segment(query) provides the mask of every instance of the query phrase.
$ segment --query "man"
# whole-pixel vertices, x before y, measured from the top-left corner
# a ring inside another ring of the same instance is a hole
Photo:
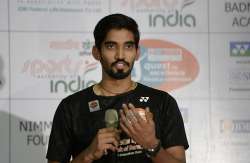
[[[94,31],[95,45],[92,51],[94,58],[101,62],[102,68],[102,80],[97,84],[74,94],[62,100],[55,114],[47,154],[48,163],[64,163],[68,162],[77,163],[107,163],[111,162],[128,163],[185,163],[185,150],[188,146],[182,118],[176,102],[168,93],[148,87],[139,83],[132,81],[131,74],[134,62],[139,58],[139,42],[140,36],[137,23],[131,18],[121,14],[112,14],[101,19],[96,26]],[[119,112],[120,122],[118,129],[114,128],[105,127],[104,119],[106,109],[114,108]]]

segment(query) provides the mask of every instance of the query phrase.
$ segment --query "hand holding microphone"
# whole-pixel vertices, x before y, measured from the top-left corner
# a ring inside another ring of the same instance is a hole
[[[110,150],[114,152],[116,151],[119,144],[120,136],[119,137],[120,132],[117,128],[119,124],[119,120],[118,115],[116,110],[112,109],[108,109],[105,113],[105,122],[106,128],[100,129],[97,133],[94,139],[90,145],[86,150],[91,161],[99,159],[104,155],[106,155],[108,150]]]
[[[119,120],[117,111],[114,109],[108,109],[107,111],[106,109],[105,116],[105,124],[106,128],[117,129],[119,124]],[[106,149],[104,153],[106,155],[108,154],[107,149]],[[117,146],[116,144],[116,147],[118,147],[119,143],[119,141]],[[114,150],[113,151],[114,153]]]

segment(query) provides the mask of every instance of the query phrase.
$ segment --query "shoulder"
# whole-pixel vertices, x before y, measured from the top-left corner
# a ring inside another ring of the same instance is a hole
[[[61,101],[69,104],[74,103],[80,101],[85,101],[85,99],[87,99],[90,95],[91,97],[92,91],[93,86],[89,86],[91,87],[88,87],[80,91],[74,93],[64,98],[64,99]]]
[[[69,114],[70,115],[74,113],[77,113],[81,110],[85,110],[80,108],[82,108],[88,103],[89,99],[94,95],[91,94],[93,94],[92,90],[92,86],[89,87],[84,89],[68,96],[62,99],[57,108],[57,112]]]

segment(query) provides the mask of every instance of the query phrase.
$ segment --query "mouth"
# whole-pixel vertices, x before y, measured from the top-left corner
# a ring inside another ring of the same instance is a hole
[[[124,62],[119,62],[115,64],[115,67],[119,70],[120,69],[124,69],[125,67],[126,66]]]
[[[128,65],[130,64],[125,61],[117,61],[113,63],[112,66],[113,66],[117,69],[119,70],[123,69],[127,66],[130,66]]]

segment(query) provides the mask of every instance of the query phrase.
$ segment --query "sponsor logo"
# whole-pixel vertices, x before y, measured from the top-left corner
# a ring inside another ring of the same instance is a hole
[[[223,120],[220,120],[220,132],[223,133],[239,134],[250,133],[250,120],[234,120],[227,119]]]
[[[42,133],[49,133],[51,129],[52,125],[52,122],[42,121],[19,121],[19,132],[21,133],[25,133],[26,135],[25,137],[26,141],[25,141],[28,146],[32,145],[35,146],[46,146],[48,143],[49,139],[49,135],[45,135]]]
[[[64,57],[66,58],[58,59],[48,59],[44,60],[42,59],[28,60],[25,62],[21,71],[23,73],[31,76],[41,80],[44,79],[49,79],[50,91],[50,92],[55,93],[62,92],[62,91],[66,93],[72,93],[78,91],[91,85],[97,83],[95,80],[86,80],[85,76],[89,73],[97,69],[98,63],[96,62],[90,62],[86,60],[78,58],[76,59],[69,58],[69,56]]]
[[[84,74],[91,69],[92,69],[97,66],[97,62],[93,62],[89,61],[86,57],[85,59],[79,58],[71,58],[70,56],[66,56],[59,59],[53,59],[55,58],[47,59],[30,59],[25,61],[22,68],[21,72],[23,73],[39,79],[46,78],[59,78],[74,77],[80,74]]]
[[[17,0],[17,11],[22,12],[47,12],[58,13],[62,12],[67,13],[99,13],[103,11],[103,6],[104,2],[101,0]]]
[[[50,49],[57,50],[77,50],[81,51],[79,53],[80,56],[91,56],[92,54],[92,48],[94,44],[94,42],[87,39],[81,42],[80,41],[76,41],[71,39],[66,39],[68,40],[64,40],[50,41],[48,46],[49,46]]]
[[[250,70],[248,69],[231,69],[231,71],[229,73],[229,91],[235,92],[233,91],[239,91],[243,92],[250,91]]]
[[[125,0],[120,3],[120,5],[122,9],[126,8],[126,11],[128,11],[145,14],[148,18],[148,23],[149,27],[153,28],[158,27],[167,27],[171,28],[178,27],[185,27],[192,28],[196,27],[196,17],[192,13],[184,12],[184,9],[191,5],[195,3],[195,0],[177,0],[179,1],[171,0],[154,0],[149,1],[135,0]]]
[[[18,4],[23,4],[40,5],[85,5],[83,4],[88,5],[97,5],[101,3],[101,0],[16,0]]]
[[[56,40],[48,41],[48,48],[54,53],[48,57],[50,58],[45,58],[29,59],[24,62],[21,69],[21,73],[40,80],[48,80],[49,85],[49,89],[51,93],[61,93],[59,92],[68,93],[72,93],[78,91],[98,82],[94,80],[87,79],[89,74],[97,69],[98,63],[96,60],[94,60],[91,54],[91,50],[94,43],[87,39],[83,41],[76,41],[72,39],[67,39],[65,40]],[[71,55],[62,55],[68,52],[75,53]]]
[[[250,18],[249,14],[250,10],[250,2],[245,2],[242,1],[238,2],[225,2],[224,7],[224,11],[229,14],[230,14],[230,17],[232,17],[232,12],[234,16],[233,15],[232,26],[235,27],[249,27],[250,25]]]
[[[142,13],[145,12],[167,12],[177,10],[181,11],[188,6],[194,3],[196,1],[194,0],[177,0],[179,1],[173,0],[152,0],[148,1],[138,0],[123,0],[122,2],[121,0],[120,6],[126,7],[134,12]]]
[[[89,111],[92,112],[98,111],[101,110],[99,103],[99,101],[98,100],[95,100],[88,102],[89,107]]]
[[[47,59],[39,59],[41,58],[33,59],[29,59],[24,62],[22,69],[22,73],[41,79],[42,78],[59,78],[64,79],[69,77],[74,78],[78,75],[84,74],[91,69],[97,66],[97,62],[93,58],[91,54],[92,48],[94,43],[87,39],[83,41],[77,41],[70,39],[64,40],[54,40],[48,42],[48,48],[55,52],[55,57]],[[77,52],[74,54],[58,57],[56,55],[60,52],[64,53],[68,51],[72,53],[73,52]]]
[[[19,121],[19,131],[22,132],[46,132],[50,131],[50,130],[52,126],[52,122],[50,121],[51,122],[43,121]]]
[[[50,80],[50,92],[53,93],[63,92],[66,93],[73,93],[79,91],[92,85],[97,83],[97,81],[93,80],[83,80],[85,79],[80,76],[78,76],[74,79],[70,80]]]
[[[169,91],[182,87],[192,82],[198,76],[199,70],[199,66],[197,61],[193,54],[186,49],[174,43],[166,41],[160,40],[150,39],[145,40],[141,40],[140,44],[141,48],[141,56],[139,60],[141,66],[137,68],[138,74],[141,75],[137,78],[140,82],[150,86],[155,87],[162,90]]]
[[[181,14],[177,9],[174,13],[168,14],[149,14],[148,21],[149,19],[149,27],[155,27],[159,26],[166,27],[177,27],[175,26],[184,27],[195,27],[196,25],[196,19],[194,15],[190,14],[185,15]]]
[[[230,43],[230,56],[236,57],[249,56],[250,56],[250,42],[246,42],[242,41],[243,42],[237,41],[233,41],[231,42]]]
[[[229,73],[229,78],[230,84],[245,85],[250,85],[250,70],[248,69],[232,69]]]
[[[147,102],[149,99],[149,97],[140,97],[139,101],[142,102]]]

